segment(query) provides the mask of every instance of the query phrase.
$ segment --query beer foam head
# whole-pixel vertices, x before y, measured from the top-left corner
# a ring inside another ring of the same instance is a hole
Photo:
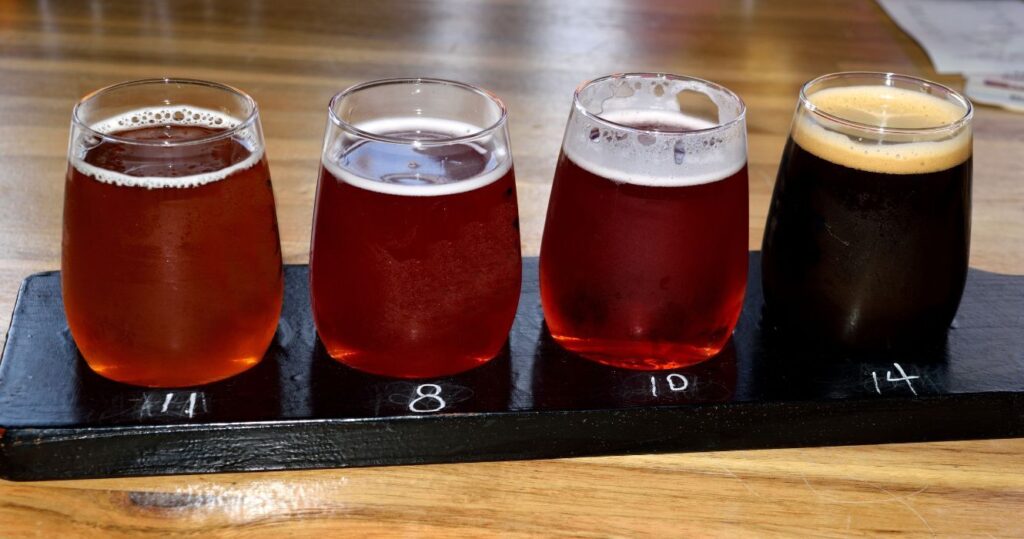
[[[466,177],[455,178],[429,170],[423,161],[416,160],[418,152],[427,153],[430,148],[449,144],[446,140],[463,137],[469,137],[487,128],[460,121],[425,117],[395,117],[377,119],[356,124],[355,129],[387,139],[382,141],[345,139],[344,132],[336,139],[327,141],[322,157],[322,165],[334,177],[356,187],[385,194],[404,196],[436,196],[462,193],[481,188],[503,177],[511,168],[512,160],[502,131],[451,143],[479,156],[478,165]]]
[[[658,187],[690,186],[714,182],[730,177],[746,165],[746,133],[743,104],[734,94],[716,85],[695,79],[667,79],[659,77],[637,77],[628,75],[618,79],[613,78],[599,79],[578,91],[563,141],[563,151],[575,164],[594,174],[616,182]],[[703,94],[717,107],[719,121],[710,121],[681,108],[680,99],[685,91]]]
[[[913,90],[883,85],[864,85],[821,89],[806,96],[814,110],[853,124],[838,122],[812,112],[798,113],[792,129],[792,139],[804,149],[822,159],[851,168],[872,172],[895,174],[921,174],[945,170],[962,163],[972,154],[972,139],[969,127],[942,129],[956,124],[965,118],[967,111],[961,106],[940,97]]]
[[[85,131],[72,134],[72,164],[78,171],[99,181],[121,186],[152,188],[178,188],[195,187],[221,180],[239,171],[247,169],[259,162],[263,154],[259,139],[258,128],[241,130],[231,136],[252,152],[245,160],[216,171],[199,174],[171,177],[139,176],[108,170],[88,163],[84,160],[89,151],[104,140]],[[195,126],[221,130],[231,130],[242,124],[242,120],[215,110],[180,105],[173,106],[141,108],[108,118],[88,126],[93,132],[115,136],[119,133],[141,128],[165,126]],[[138,144],[154,144],[151,142],[134,142]]]

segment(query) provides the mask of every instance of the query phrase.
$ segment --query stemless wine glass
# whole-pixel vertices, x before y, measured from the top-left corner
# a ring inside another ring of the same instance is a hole
[[[897,74],[852,72],[826,75],[808,82],[801,90],[788,141],[783,154],[773,194],[763,245],[763,285],[768,325],[803,346],[873,351],[941,343],[958,307],[966,281],[969,253],[972,164],[971,103],[957,92],[933,82]]]
[[[274,200],[256,103],[246,94],[222,84],[193,80],[156,79],[125,82],[86,95],[73,110],[65,191],[62,260],[62,286],[64,306],[72,336],[87,364],[103,377],[149,387],[179,387],[213,382],[243,371],[260,362],[276,330],[283,294],[282,263]]]
[[[359,84],[338,94],[330,101],[314,217],[310,264],[311,299],[316,327],[328,354],[346,365],[375,374],[408,378],[442,376],[466,370],[496,357],[506,341],[520,295],[521,267],[516,190],[503,103],[490,93],[462,83],[433,79],[390,79]]]
[[[587,358],[613,366],[640,369],[678,368],[708,359],[723,349],[737,323],[746,287],[748,235],[748,191],[744,103],[736,94],[717,84],[695,78],[663,74],[637,73],[612,75],[585,83],[576,89],[552,188],[540,255],[540,287],[545,318],[550,333],[562,346]]]

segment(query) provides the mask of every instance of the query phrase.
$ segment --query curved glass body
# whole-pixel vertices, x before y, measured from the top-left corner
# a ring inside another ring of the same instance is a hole
[[[274,200],[257,109],[252,98],[230,87],[202,81],[163,79],[122,83],[87,95],[74,109],[65,190],[62,260],[63,300],[71,333],[86,363],[100,375],[118,381],[150,387],[179,387],[213,382],[241,372],[260,362],[276,330],[283,294],[282,263]]]
[[[788,142],[782,157],[769,212],[763,246],[763,284],[768,325],[801,346],[873,351],[942,342],[959,304],[965,283],[969,259],[972,165],[971,105],[965,98],[943,86],[916,78],[886,73],[838,73],[817,78],[802,87]]]
[[[543,307],[549,332],[562,346],[585,357],[612,366],[640,369],[673,369],[702,361],[716,355],[727,343],[738,320],[746,287],[748,236],[748,191],[744,105],[734,93],[716,84],[692,78],[658,74],[626,74],[606,77],[584,84],[576,91],[554,179],[541,247],[540,282]]]
[[[516,192],[504,105],[491,94],[465,84],[433,79],[393,79],[362,84],[339,93],[331,100],[317,192],[310,260],[311,299],[318,334],[330,356],[346,365],[375,374],[407,378],[433,377],[457,373],[487,362],[498,354],[508,338],[520,294],[521,263]]]

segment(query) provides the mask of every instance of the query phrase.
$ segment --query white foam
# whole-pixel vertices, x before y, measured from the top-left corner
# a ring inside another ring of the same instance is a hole
[[[746,165],[746,140],[742,122],[726,130],[710,133],[700,133],[695,131],[713,128],[719,124],[672,110],[620,109],[601,113],[600,118],[614,123],[630,126],[666,125],[673,130],[639,132],[632,130],[610,128],[579,115],[570,121],[563,146],[566,156],[577,165],[591,173],[615,182],[655,187],[676,187],[700,185],[723,180],[737,173]],[[677,131],[687,131],[688,135],[681,135]]]
[[[325,148],[322,158],[322,165],[336,178],[356,187],[385,194],[404,196],[437,196],[457,194],[475,190],[495,182],[507,174],[513,164],[506,145],[489,148],[489,143],[494,142],[492,136],[485,139],[476,139],[465,144],[479,147],[480,152],[492,152],[496,164],[493,169],[467,179],[435,184],[402,184],[388,182],[360,175],[353,171],[342,168],[336,161],[337,148],[329,149]],[[465,136],[480,132],[483,128],[469,123],[445,119],[418,117],[403,117],[401,118],[384,118],[356,124],[356,128],[369,133],[384,136],[390,133],[406,133],[412,131],[418,131],[435,134],[439,133],[454,137]]]
[[[243,161],[217,171],[200,174],[174,177],[136,176],[108,170],[86,163],[84,159],[89,150],[84,145],[82,140],[71,142],[79,147],[72,152],[72,164],[81,173],[102,182],[119,186],[142,187],[149,189],[170,188],[190,188],[222,180],[235,173],[252,167],[262,159],[263,151],[261,147],[256,151],[252,151],[256,146],[256,141],[246,140],[246,133],[241,133],[238,140],[251,151],[250,156]],[[105,134],[115,134],[122,131],[157,126],[198,126],[216,129],[232,129],[242,123],[239,119],[215,110],[189,106],[167,106],[136,109],[90,125],[91,130]]]
[[[921,174],[946,170],[962,163],[971,155],[972,141],[970,128],[966,128],[942,134],[941,138],[894,133],[873,134],[839,125],[806,113],[796,120],[792,129],[792,139],[804,149],[822,159],[851,168],[872,172],[895,174]],[[953,124],[965,116],[965,109],[944,99],[917,91],[885,86],[853,86],[823,89],[807,97],[816,108],[837,117],[857,122],[893,128],[932,128]]]
[[[215,110],[183,105],[173,106],[141,108],[118,115],[90,125],[91,130],[106,134],[140,128],[167,125],[198,126],[220,129],[230,129],[236,127],[241,121],[234,117]]]

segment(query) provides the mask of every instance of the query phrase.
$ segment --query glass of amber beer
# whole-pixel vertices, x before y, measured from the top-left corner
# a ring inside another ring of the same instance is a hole
[[[310,259],[311,302],[318,334],[329,356],[347,365],[374,374],[406,378],[432,377],[458,373],[489,361],[502,349],[514,318],[520,292],[521,266],[516,190],[503,103],[488,92],[462,83],[435,79],[390,79],[361,84],[338,93],[330,102],[316,200]]]
[[[247,95],[230,87],[205,81],[157,79],[122,83],[86,95],[73,110],[65,191],[62,260],[62,292],[70,331],[84,359],[95,372],[112,380],[150,387],[178,387],[209,383],[241,372],[260,362],[276,331],[283,295],[282,263],[274,200],[256,103]]]
[[[763,285],[768,325],[802,346],[877,351],[942,342],[959,304],[967,276],[970,233],[972,164],[971,102],[947,87],[917,78],[889,73],[851,73],[824,75],[803,85],[775,184],[763,245]]]
[[[585,83],[576,90],[553,183],[540,254],[540,289],[546,323],[553,338],[564,347],[587,358],[612,366],[636,369],[670,369],[697,363],[716,355],[728,341],[739,318],[746,286],[748,237],[748,191],[744,103],[736,94],[715,83],[683,76],[638,73],[612,75]]]

